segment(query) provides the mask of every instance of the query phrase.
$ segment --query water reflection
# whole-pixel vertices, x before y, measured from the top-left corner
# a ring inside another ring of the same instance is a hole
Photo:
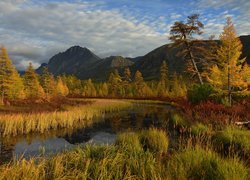
[[[130,109],[125,110],[118,112],[112,113],[108,113],[102,118],[96,119],[94,123],[89,127],[74,129],[52,130],[44,134],[31,134],[23,136],[4,138],[0,140],[0,161],[3,163],[11,160],[13,156],[19,157],[23,155],[26,158],[43,154],[48,155],[66,150],[74,147],[79,144],[93,143],[94,144],[110,144],[114,143],[117,133],[129,130],[134,131],[142,129],[152,127],[150,126],[166,128],[169,115],[169,113],[173,109],[168,105],[136,104]]]

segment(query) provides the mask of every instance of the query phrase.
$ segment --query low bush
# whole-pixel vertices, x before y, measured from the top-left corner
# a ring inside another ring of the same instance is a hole
[[[200,103],[201,102],[208,101],[210,97],[213,93],[214,92],[213,88],[209,85],[208,84],[205,84],[201,85],[194,85],[189,91],[188,89],[187,95],[189,102],[196,104]]]

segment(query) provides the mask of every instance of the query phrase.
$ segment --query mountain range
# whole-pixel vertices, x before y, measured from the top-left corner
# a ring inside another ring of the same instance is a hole
[[[157,48],[143,56],[133,58],[118,56],[112,56],[105,58],[101,58],[96,55],[85,47],[75,46],[71,47],[64,52],[60,52],[49,59],[48,63],[44,63],[37,69],[37,73],[41,73],[43,68],[44,67],[48,67],[49,71],[54,75],[67,74],[72,74],[76,76],[81,79],[87,79],[91,78],[97,81],[102,81],[107,80],[110,73],[116,69],[122,73],[125,67],[129,67],[134,74],[136,70],[140,70],[146,80],[150,80],[155,79],[159,77],[159,69],[164,59],[167,63],[168,67],[170,73],[176,72],[180,73],[185,71],[186,66],[186,62],[182,56],[177,55],[181,48],[173,48],[171,44],[167,44]],[[240,39],[243,45],[242,57],[246,57],[249,64],[250,64],[250,35],[246,36],[240,36]],[[208,41],[204,41],[205,44],[209,44]]]

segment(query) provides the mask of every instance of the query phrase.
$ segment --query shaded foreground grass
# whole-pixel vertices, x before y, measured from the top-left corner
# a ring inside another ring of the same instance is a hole
[[[39,158],[28,160],[19,160],[9,164],[0,167],[0,179],[87,179],[171,179],[249,179],[249,169],[240,160],[235,157],[229,158],[222,158],[216,153],[209,149],[205,149],[198,146],[190,146],[177,151],[172,154],[162,153],[167,151],[168,145],[168,138],[163,130],[151,129],[142,131],[138,133],[126,133],[119,135],[115,144],[110,146],[99,146],[91,145],[78,148],[55,156],[47,159],[43,158]],[[156,138],[153,136],[157,131],[160,135]],[[148,142],[152,148],[143,148],[148,147]],[[164,144],[159,148],[160,143]],[[145,137],[148,141],[144,141]]]
[[[132,104],[128,101],[120,100],[95,99],[93,99],[91,103],[84,105],[74,106],[70,106],[66,107],[66,111],[44,112],[40,113],[20,114],[4,114],[0,115],[0,132],[1,136],[15,136],[21,134],[27,134],[33,132],[45,133],[47,130],[65,128],[73,128],[79,126],[79,125],[84,126],[92,123],[93,118],[101,116],[105,112],[109,112],[118,110],[129,107]]]

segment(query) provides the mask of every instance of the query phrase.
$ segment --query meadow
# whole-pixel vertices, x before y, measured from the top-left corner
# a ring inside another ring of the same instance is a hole
[[[81,123],[81,127],[87,126],[91,124],[96,117],[100,117],[106,112],[118,111],[119,110],[131,106],[131,103],[129,101],[113,100],[102,99],[82,100],[77,99],[82,103],[78,103],[78,105],[64,105],[64,110],[58,111],[47,112],[31,113],[14,113],[8,114],[2,113],[0,116],[0,133],[2,137],[9,136],[15,136],[24,134],[28,134],[34,132],[42,133],[46,133],[46,131],[59,129],[66,128],[70,129],[71,128],[77,128]]]
[[[105,145],[100,146],[92,145],[80,146],[73,150],[55,155],[49,158],[39,157],[28,160],[23,159],[15,160],[11,163],[0,166],[1,179],[204,179],[249,179],[249,165],[237,155],[232,155],[224,156],[214,150],[211,144],[198,142],[196,138],[190,136],[187,141],[183,141],[172,151],[170,145],[170,139],[166,131],[159,129],[151,128],[148,130],[143,130],[135,133],[131,132],[121,133],[117,138],[115,144],[109,146]]]

